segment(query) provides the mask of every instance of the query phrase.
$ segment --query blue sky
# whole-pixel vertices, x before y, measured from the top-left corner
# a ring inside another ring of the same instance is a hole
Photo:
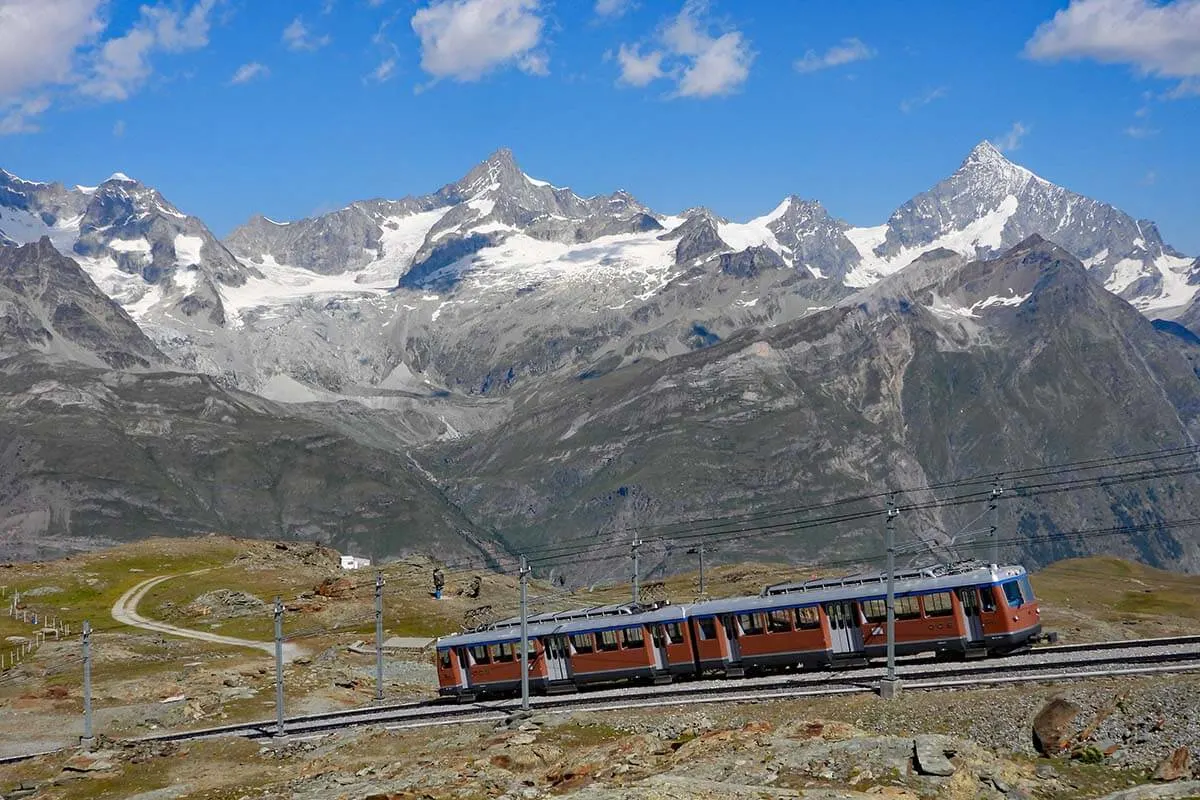
[[[625,188],[660,212],[702,204],[736,220],[764,214],[789,192],[816,199],[853,225],[880,224],[896,206],[954,170],[973,145],[987,138],[1048,179],[1158,222],[1168,243],[1200,255],[1200,157],[1200,0],[1075,0],[1071,3],[771,2],[620,0],[296,0],[284,4],[238,0],[0,0],[0,167],[32,179],[94,184],[118,169],[159,188],[176,206],[201,217],[221,236],[255,212],[285,220],[333,209],[357,199],[429,192],[457,178],[499,146],[511,147],[527,173],[590,194]]]

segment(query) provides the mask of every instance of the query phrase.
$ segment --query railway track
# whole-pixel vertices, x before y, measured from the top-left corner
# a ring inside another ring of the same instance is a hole
[[[1039,648],[1027,653],[977,662],[941,662],[919,658],[900,663],[900,676],[911,689],[959,688],[975,684],[1055,679],[1088,678],[1109,674],[1146,674],[1148,668],[1162,667],[1159,671],[1200,671],[1200,636],[1180,637]],[[839,694],[874,691],[885,670],[880,665],[854,669],[787,673],[753,678],[689,681],[670,685],[591,690],[569,695],[531,697],[531,708],[538,712],[585,710],[596,708],[624,708],[692,702],[732,702],[756,698]],[[316,734],[357,725],[383,724],[393,727],[416,727],[504,718],[518,708],[518,700],[508,699],[460,705],[441,700],[364,708],[285,719],[285,730],[289,736]],[[252,723],[146,737],[139,741],[175,741],[231,735],[267,739],[276,733],[274,720]]]
[[[1200,636],[1179,637],[1039,647],[1025,653],[975,662],[945,662],[921,657],[898,661],[898,671],[906,690],[947,690],[1022,682],[1074,680],[1126,675],[1130,676],[1172,672],[1200,672]],[[885,670],[880,665],[830,671],[801,671],[746,678],[687,681],[665,686],[641,686],[586,690],[575,694],[531,697],[531,709],[536,713],[619,710],[672,705],[781,699],[874,692]],[[462,704],[438,700],[383,705],[285,718],[285,730],[288,738],[301,738],[364,725],[381,725],[391,730],[503,720],[519,708],[518,699],[510,699]],[[139,737],[129,742],[180,742],[231,736],[268,740],[277,733],[274,719]],[[49,751],[0,758],[1,765],[57,751]]]

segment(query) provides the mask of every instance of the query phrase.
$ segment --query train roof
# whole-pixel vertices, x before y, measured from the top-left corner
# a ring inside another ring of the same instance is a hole
[[[620,628],[655,622],[683,621],[686,616],[686,607],[668,604],[645,606],[626,604],[617,604],[556,612],[549,612],[528,617],[528,636],[532,638],[551,635]],[[496,623],[484,629],[441,637],[436,642],[436,647],[466,646],[488,643],[516,641],[520,639],[520,617],[513,617]]]
[[[887,572],[879,571],[829,579],[816,579],[809,581],[768,586],[757,596],[731,598],[699,602],[688,607],[690,615],[701,615],[764,610],[864,598],[879,597],[886,595]],[[1019,565],[997,566],[974,561],[961,564],[947,565],[896,571],[894,591],[898,594],[919,594],[940,591],[958,587],[993,583],[1026,574],[1025,568]]]

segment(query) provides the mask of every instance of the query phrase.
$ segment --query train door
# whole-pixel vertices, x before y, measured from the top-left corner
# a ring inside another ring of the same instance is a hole
[[[721,617],[723,624],[729,651],[729,661],[736,663],[741,661],[741,657],[740,642],[738,638],[738,628],[736,620],[733,614],[728,614]]]
[[[978,591],[973,587],[959,588],[958,593],[962,608],[962,612],[965,618],[965,629],[967,630],[969,643],[982,643],[984,639],[981,615],[981,609]]]
[[[544,654],[546,660],[548,680],[552,682],[559,681],[565,681],[570,679],[566,636],[553,635],[543,638]]]
[[[862,632],[858,623],[855,605],[852,601],[845,602],[826,603],[825,609],[830,625],[832,651],[834,655],[842,654],[859,653],[863,650]]]
[[[466,647],[455,648],[455,659],[458,685],[466,688],[470,688],[472,684],[471,682],[468,657],[468,651]]]
[[[667,651],[668,637],[664,625],[658,624],[652,625],[652,648],[654,653],[655,667],[658,670],[665,670],[669,664],[669,660]]]

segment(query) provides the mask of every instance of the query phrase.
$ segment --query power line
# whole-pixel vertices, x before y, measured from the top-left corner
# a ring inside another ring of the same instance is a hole
[[[958,487],[981,486],[1001,481],[1027,480],[1052,474],[1140,463],[1200,454],[1200,444],[1181,447],[1022,469],[994,472],[925,486],[896,490],[901,494],[911,494]],[[623,528],[621,532],[642,533],[652,530],[671,531],[682,528],[685,534],[713,531],[717,533],[728,533],[730,525],[766,520],[777,517],[793,516],[813,511],[886,498],[888,491],[848,497],[822,503],[703,518],[693,520]],[[559,540],[554,544],[540,548],[536,557],[530,560],[543,564],[552,562],[554,556],[570,556],[595,550],[596,533],[592,535]],[[1192,465],[1176,465],[1170,472],[1156,473],[1151,477],[1167,477],[1196,471]],[[1053,484],[1033,484],[1019,489],[1030,489]],[[761,525],[736,529],[749,531],[758,530]],[[882,512],[864,512],[863,519]],[[675,538],[665,535],[657,539]],[[1087,482],[1094,478],[1077,479]],[[1120,475],[1109,480],[1119,480]]]

